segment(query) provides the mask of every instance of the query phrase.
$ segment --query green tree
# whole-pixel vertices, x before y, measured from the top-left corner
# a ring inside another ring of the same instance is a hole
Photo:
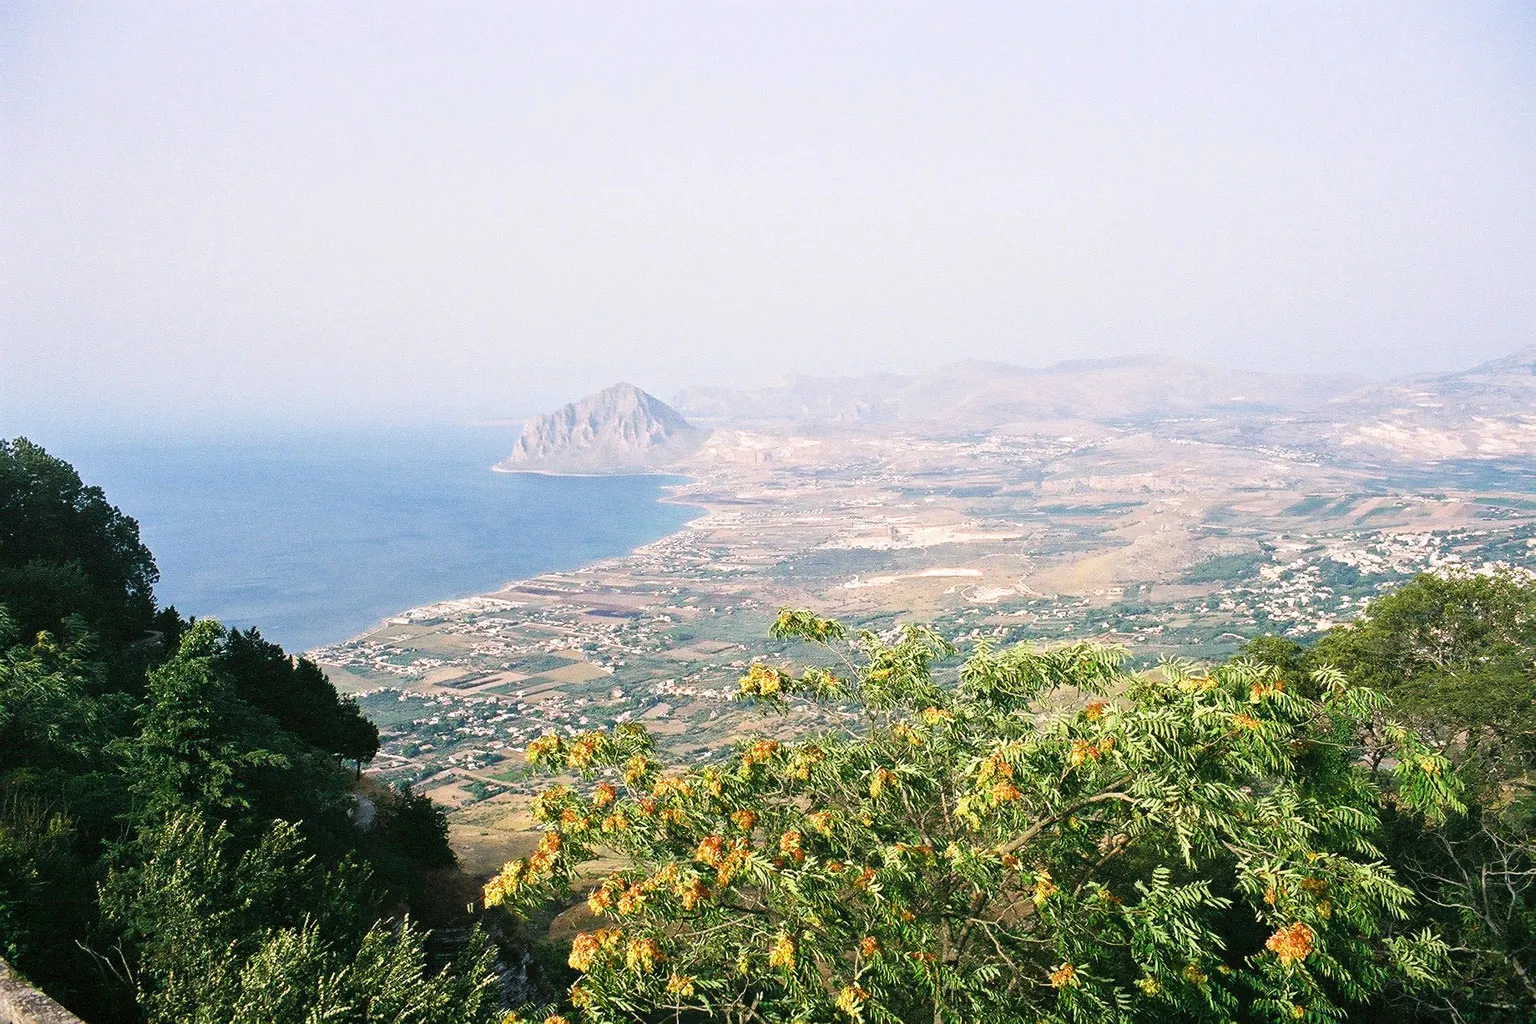
[[[1510,571],[1488,575],[1458,572],[1422,575],[1396,591],[1371,603],[1359,621],[1330,630],[1307,652],[1309,665],[1332,664],[1350,678],[1390,696],[1396,708],[1462,769],[1463,777],[1479,788],[1505,786],[1527,777],[1536,763],[1536,585]]]
[[[782,612],[772,635],[824,646],[838,661],[796,674],[759,662],[741,680],[741,697],[779,709],[800,698],[859,708],[860,728],[791,742],[746,741],[722,764],[663,772],[641,728],[542,738],[528,747],[529,762],[582,775],[583,785],[550,788],[532,807],[545,832],[533,856],[510,864],[486,888],[486,904],[525,909],[569,890],[595,855],[612,849],[630,864],[598,881],[587,904],[612,922],[575,938],[569,961],[581,974],[570,999],[590,1021],[674,1019],[745,1021],[1166,1021],[1335,1020],[1388,986],[1429,987],[1447,951],[1432,933],[1404,934],[1398,926],[1413,899],[1376,848],[1385,803],[1436,819],[1459,808],[1448,764],[1403,727],[1387,727],[1391,768],[1373,771],[1359,749],[1385,702],[1333,671],[1316,675],[1316,699],[1297,694],[1274,669],[1246,659],[1208,672],[1173,662],[1149,677],[1124,675],[1122,651],[1090,645],[978,650],[944,686],[933,667],[953,651],[940,635],[911,626],[886,639],[801,612]]]
[[[102,887],[101,907],[125,941],[115,957],[104,956],[134,988],[149,1024],[308,1024],[318,1020],[365,1024],[488,1024],[499,1016],[490,947],[478,932],[447,971],[433,972],[428,967],[423,934],[407,921],[393,929],[377,922],[378,906],[369,898],[366,872],[350,861],[327,871],[305,850],[298,828],[276,821],[257,845],[241,854],[230,832],[184,810],[145,830]]]
[[[152,555],[140,540],[137,523],[109,504],[100,488],[84,485],[73,468],[22,437],[11,441],[0,439],[0,603],[8,606],[26,643],[43,630],[58,633],[67,616],[78,613],[114,651],[141,641],[158,622],[152,587],[159,577]]]
[[[1536,1017],[1536,717],[1536,586],[1528,577],[1510,571],[1488,574],[1457,572],[1424,575],[1370,604],[1359,621],[1333,629],[1305,652],[1305,666],[1332,665],[1390,695],[1402,712],[1454,766],[1473,800],[1470,814],[1432,827],[1412,816],[1391,816],[1385,851],[1419,896],[1416,918],[1441,930],[1453,945],[1449,987],[1435,998],[1407,994],[1399,1002],[1423,1020],[1524,1022]]]

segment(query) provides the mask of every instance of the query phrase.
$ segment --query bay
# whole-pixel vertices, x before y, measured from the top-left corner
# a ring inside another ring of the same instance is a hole
[[[575,568],[624,553],[680,529],[699,509],[660,501],[673,476],[574,477],[494,473],[488,468],[510,450],[514,434],[502,429],[456,428],[355,434],[295,435],[258,439],[78,443],[49,449],[76,466],[85,482],[103,487],[109,500],[137,520],[161,572],[156,598],[188,615],[217,618],[231,627],[258,627],[264,636],[296,652],[344,640],[409,607],[491,591],[506,581]]]

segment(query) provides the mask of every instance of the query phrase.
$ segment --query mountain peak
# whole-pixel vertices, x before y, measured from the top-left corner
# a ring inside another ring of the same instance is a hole
[[[707,433],[689,424],[675,409],[631,383],[620,382],[553,412],[536,417],[526,425],[509,458],[493,468],[508,472],[603,473],[647,472],[678,460],[695,451],[702,443]]]

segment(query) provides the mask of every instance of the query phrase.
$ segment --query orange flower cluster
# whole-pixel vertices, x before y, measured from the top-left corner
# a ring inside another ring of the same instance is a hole
[[[995,778],[1011,779],[1014,775],[1014,769],[1000,752],[992,754],[985,759],[978,770],[978,783],[984,785]]]
[[[617,791],[612,784],[605,782],[600,784],[595,788],[591,799],[594,806],[600,809],[608,807],[616,801]]]
[[[806,814],[806,820],[816,832],[824,836],[832,834],[833,816],[829,811],[817,811]]]
[[[657,780],[652,789],[652,796],[657,799],[665,799],[669,797],[687,798],[692,796],[694,792],[693,786],[686,779],[673,775],[663,775]]]
[[[536,765],[543,761],[558,757],[563,748],[563,742],[560,736],[554,733],[547,733],[528,744],[525,751],[525,760],[530,765]]]
[[[588,908],[595,916],[602,916],[609,909],[614,906],[618,894],[625,889],[624,879],[617,875],[611,874],[589,894],[587,901]]]
[[[754,663],[749,668],[747,673],[739,679],[739,694],[745,696],[754,696],[773,697],[785,690],[789,678],[781,671],[765,664]]]
[[[1097,721],[1102,718],[1108,705],[1106,701],[1100,700],[1095,700],[1089,702],[1084,709],[1084,715],[1090,721]]]
[[[886,788],[896,786],[898,778],[895,772],[883,767],[875,769],[871,774],[871,779],[869,785],[869,794],[872,799],[879,799]]]
[[[1309,926],[1301,921],[1277,930],[1266,942],[1266,948],[1278,956],[1282,964],[1290,964],[1303,960],[1313,951],[1315,934]]]
[[[803,836],[800,831],[791,829],[784,832],[781,836],[779,842],[779,849],[780,855],[797,863],[803,862],[805,857],[803,846]]]
[[[1114,737],[1106,736],[1099,741],[1091,743],[1085,740],[1079,739],[1073,741],[1070,748],[1068,758],[1070,765],[1075,767],[1091,762],[1095,763],[1112,750],[1114,745]]]
[[[745,837],[737,837],[729,841],[719,835],[710,835],[700,841],[694,852],[693,859],[716,869],[716,881],[721,886],[728,885],[735,873],[746,859],[749,845]]]
[[[553,785],[539,794],[530,802],[529,811],[534,820],[541,823],[553,820],[559,807],[566,801],[570,790],[564,785]]]
[[[1250,687],[1249,698],[1251,702],[1258,702],[1284,691],[1284,683],[1279,680],[1263,680],[1255,683]]]
[[[879,954],[881,947],[878,939],[873,936],[864,936],[860,942],[859,953],[863,958],[868,959],[875,957]]]
[[[682,905],[685,910],[693,910],[709,896],[709,890],[702,880],[696,877],[688,881],[680,890],[679,894]]]
[[[548,832],[543,834],[535,851],[528,861],[529,874],[545,874],[554,866],[557,856],[563,845],[563,839],[556,833]]]
[[[757,822],[757,813],[750,809],[740,809],[731,813],[730,819],[735,826],[744,832],[751,832]]]
[[[611,833],[627,831],[631,825],[630,818],[621,810],[604,818],[601,825],[602,831]]]
[[[994,803],[1012,802],[1021,799],[1022,794],[1011,781],[1002,780],[993,784],[987,794]]]
[[[568,961],[569,966],[578,971],[587,972],[600,960],[617,951],[623,939],[622,931],[618,929],[599,929],[593,932],[582,932],[573,939]]]
[[[710,835],[701,840],[696,848],[693,859],[712,867],[718,867],[724,857],[725,845],[724,837],[717,835]]]
[[[891,726],[891,733],[893,738],[907,743],[912,746],[919,746],[922,742],[921,736],[908,725],[902,722],[898,722]]]
[[[1233,726],[1242,730],[1256,730],[1260,728],[1262,724],[1260,720],[1244,713],[1239,713],[1233,716]]]
[[[1049,976],[1050,984],[1056,988],[1077,987],[1080,983],[1078,972],[1073,964],[1065,961],[1052,971]]]
[[[764,763],[771,760],[781,745],[776,741],[770,740],[759,740],[750,747],[742,756],[742,768],[749,768]]]

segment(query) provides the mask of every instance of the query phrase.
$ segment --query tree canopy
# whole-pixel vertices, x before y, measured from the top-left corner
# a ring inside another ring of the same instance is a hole
[[[417,869],[454,863],[442,810],[421,796],[380,796],[379,827],[365,833],[352,822],[354,771],[378,752],[378,729],[308,660],[293,657],[252,630],[231,632],[212,619],[190,622],[154,603],[155,565],[134,524],[64,463],[23,439],[0,443],[0,954],[93,1024],[252,1021],[390,1021],[405,1024],[482,1024],[499,1016],[487,942],[476,934],[446,973],[427,961],[422,930],[401,916]]]
[[[1448,762],[1408,729],[1385,723],[1387,770],[1360,756],[1386,702],[1331,669],[1314,674],[1316,698],[1297,693],[1272,666],[1245,659],[1210,670],[1172,662],[1155,675],[1126,675],[1123,651],[1088,644],[977,650],[947,686],[935,678],[934,663],[953,652],[944,638],[916,626],[884,638],[802,612],[784,612],[774,635],[822,646],[838,659],[797,673],[760,661],[741,680],[741,697],[774,709],[801,698],[850,707],[861,717],[858,729],[787,742],[751,740],[718,765],[664,771],[640,728],[545,737],[529,747],[529,761],[586,780],[546,790],[533,807],[546,832],[536,854],[508,865],[486,888],[486,903],[525,909],[571,888],[585,862],[609,848],[632,864],[599,880],[587,903],[604,921],[572,944],[572,1003],[591,1021],[670,1019],[792,1021],[993,1021],[1334,1020],[1390,990],[1431,986],[1448,950],[1432,931],[1401,927],[1414,896],[1380,854],[1382,812],[1388,806],[1435,823],[1462,809]]]

